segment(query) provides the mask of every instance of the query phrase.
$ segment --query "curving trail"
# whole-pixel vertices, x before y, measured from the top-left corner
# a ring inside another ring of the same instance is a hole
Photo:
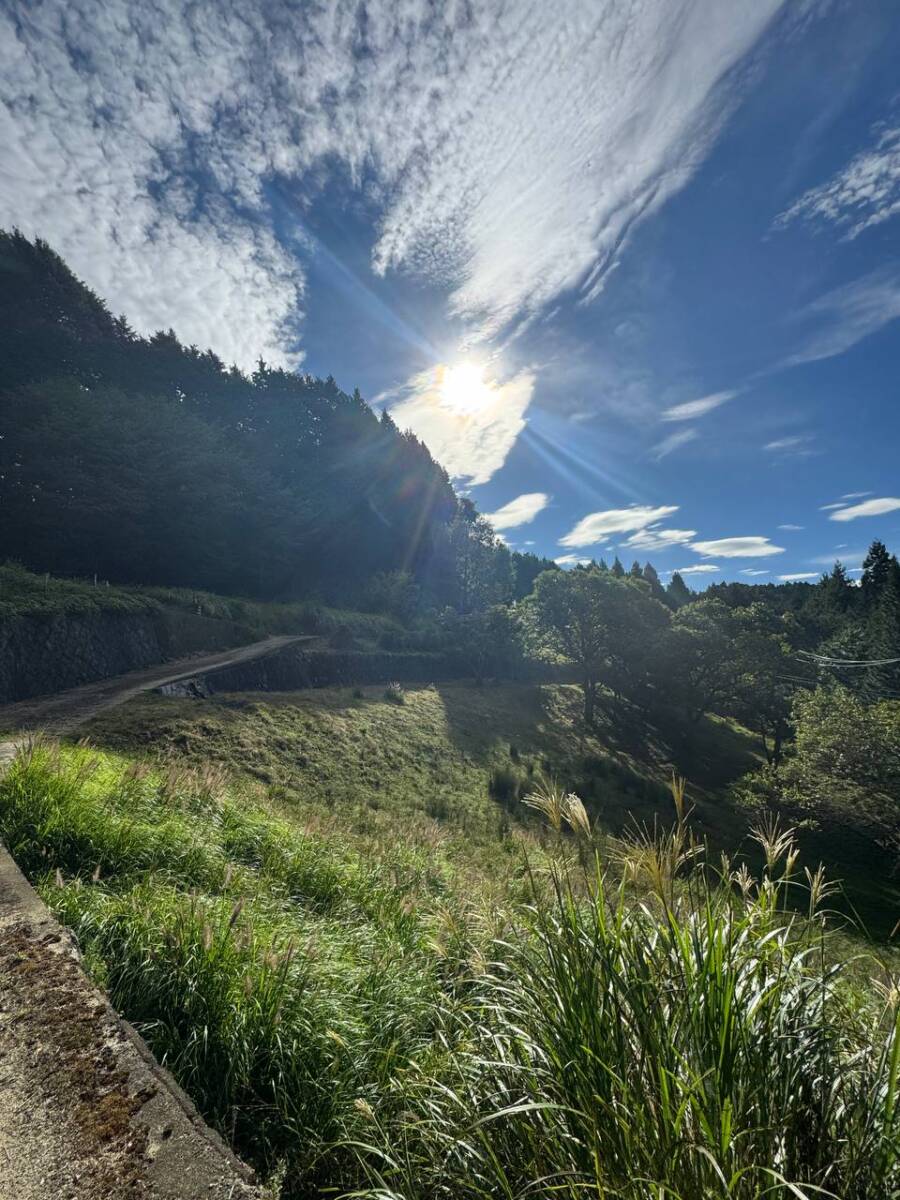
[[[29,733],[43,732],[55,737],[65,734],[104,709],[118,706],[144,691],[166,684],[212,672],[221,668],[271,655],[292,644],[317,640],[311,635],[296,636],[273,636],[258,642],[224,651],[176,660],[97,681],[59,693],[29,699],[0,707],[0,763],[14,757],[18,743]]]

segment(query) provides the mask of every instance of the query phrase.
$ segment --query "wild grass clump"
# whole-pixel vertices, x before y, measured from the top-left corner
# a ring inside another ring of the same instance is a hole
[[[464,975],[469,929],[450,896],[435,905],[417,894],[430,884],[427,865],[411,844],[389,849],[378,863],[366,864],[349,847],[278,818],[243,793],[232,793],[218,773],[139,764],[88,748],[36,743],[23,752],[0,781],[0,834],[58,916],[75,931],[90,970],[212,1122],[264,1173],[284,1165],[286,1195],[305,1194],[319,1185],[354,1187],[360,1180],[358,1163],[347,1143],[368,1131],[368,1111],[393,1112],[392,1086],[411,1061],[430,1061],[438,1017]]]
[[[488,778],[488,792],[491,798],[507,808],[512,808],[521,800],[526,784],[521,771],[511,764],[500,764],[492,769]]]
[[[400,683],[395,681],[388,684],[384,690],[383,697],[387,702],[396,705],[401,705],[405,704],[406,698],[404,689]]]
[[[549,1195],[576,1198],[738,1200],[889,1197],[900,1188],[900,1129],[897,1118],[900,1018],[896,986],[863,999],[844,965],[833,962],[818,905],[825,896],[820,881],[811,876],[809,921],[783,915],[796,864],[792,837],[772,828],[758,832],[767,862],[760,880],[725,863],[716,883],[696,869],[699,852],[685,826],[687,810],[682,806],[676,826],[658,852],[657,893],[635,900],[627,874],[611,874],[597,857],[591,873],[575,879],[564,865],[552,871],[552,891],[539,890],[501,942],[496,942],[464,1010],[457,1011],[443,1079],[412,1066],[406,1136],[359,1153],[374,1196],[415,1198]],[[566,822],[567,793],[549,787],[531,799],[559,833]],[[647,835],[635,848],[637,861],[645,859],[651,840]],[[683,788],[675,782],[676,803],[684,804]]]
[[[183,788],[187,777],[172,771],[152,776],[81,747],[61,754],[58,747],[34,742],[19,755],[0,782],[0,835],[25,873],[34,877],[52,866],[67,874],[99,871],[103,878],[153,870],[168,874],[188,886],[215,886],[226,868],[223,855],[198,826],[197,811],[204,808],[204,787],[198,775],[189,800]]]
[[[435,985],[419,961],[381,944],[364,922],[326,922],[270,905],[265,895],[190,895],[148,879],[123,892],[70,884],[59,889],[49,880],[44,892],[59,916],[74,930],[115,1006],[132,1021],[206,1115],[224,1131],[236,1147],[264,1170],[285,1162],[292,1188],[355,1181],[355,1165],[342,1146],[349,1136],[361,1136],[367,1126],[358,1104],[378,1105],[381,1081],[389,1080],[397,1065],[427,1049]]]

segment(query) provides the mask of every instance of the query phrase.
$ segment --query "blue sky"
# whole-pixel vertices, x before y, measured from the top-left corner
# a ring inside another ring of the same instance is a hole
[[[512,544],[569,562],[600,555],[653,561],[661,572],[680,568],[695,587],[716,579],[814,578],[837,556],[855,570],[873,537],[900,551],[900,15],[893,0],[579,0],[428,4],[427,0],[199,5],[85,0],[0,3],[0,223],[48,238],[86,280],[143,333],[171,324],[182,337],[249,368],[257,357],[336,377],[416,431]]]

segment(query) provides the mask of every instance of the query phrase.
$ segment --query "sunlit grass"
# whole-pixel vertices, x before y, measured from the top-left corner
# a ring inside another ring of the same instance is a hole
[[[299,822],[216,770],[157,766],[109,753],[39,744],[24,750],[0,784],[0,834],[58,915],[76,932],[89,969],[211,1119],[264,1173],[282,1176],[285,1196],[358,1194],[409,1199],[552,1196],[633,1200],[749,1200],[829,1195],[851,1200],[895,1195],[898,1188],[898,992],[882,966],[833,945],[821,911],[830,898],[828,878],[803,873],[790,832],[771,826],[759,830],[763,873],[709,859],[693,830],[683,782],[673,780],[670,825],[618,840],[599,832],[577,794],[538,777],[519,810],[525,823],[500,857],[481,851],[463,868],[436,823],[414,822],[402,810],[376,840]],[[789,894],[803,893],[808,916],[786,915]]]

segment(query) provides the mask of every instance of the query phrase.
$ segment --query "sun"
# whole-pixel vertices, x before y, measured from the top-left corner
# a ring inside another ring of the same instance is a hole
[[[482,367],[472,362],[462,362],[454,366],[442,367],[439,385],[441,401],[447,408],[460,415],[472,415],[485,409],[492,401],[492,388],[485,380]]]

